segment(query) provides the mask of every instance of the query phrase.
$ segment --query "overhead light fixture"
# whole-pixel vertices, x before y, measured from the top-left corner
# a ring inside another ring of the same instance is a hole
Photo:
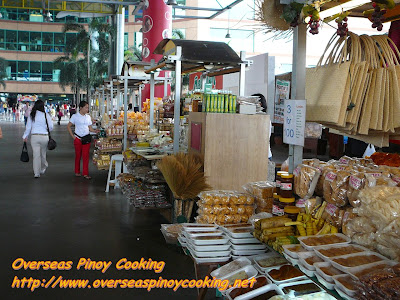
[[[3,16],[2,13],[0,13],[0,20]]]
[[[210,70],[215,66],[212,64],[208,64],[203,66],[205,67],[204,68],[208,70]]]
[[[228,11],[228,24],[227,33],[225,37],[227,39],[231,38],[230,31],[229,33],[230,27],[230,8]]]
[[[175,0],[168,0],[167,2],[167,6],[168,5],[176,6],[177,5],[177,1]]]
[[[371,2],[370,0],[353,0],[349,1],[331,8],[324,10],[319,13],[320,17],[321,21],[322,20],[326,18],[355,8]]]

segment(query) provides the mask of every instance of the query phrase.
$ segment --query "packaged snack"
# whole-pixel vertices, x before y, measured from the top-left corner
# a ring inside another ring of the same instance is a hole
[[[309,166],[302,164],[297,167],[294,172],[294,190],[297,195],[301,198],[310,198],[314,193],[314,191],[318,182],[319,177],[321,173],[319,169]]]
[[[364,188],[365,184],[365,173],[363,172],[357,172],[357,173],[350,175],[348,188],[347,195],[349,202],[353,207],[357,207],[360,205],[360,201],[358,199],[359,192]]]
[[[271,198],[273,197],[273,195],[275,188],[275,183],[266,181],[262,181],[258,182],[252,182],[247,184],[243,186],[243,189],[254,196],[254,197],[262,199]]]
[[[318,180],[317,185],[315,189],[315,194],[322,197],[323,195],[323,188],[325,180],[325,177],[328,172],[335,170],[335,168],[333,164],[329,163],[320,163],[319,167],[317,168],[320,170],[321,174]]]
[[[332,171],[327,173],[325,177],[325,181],[323,187],[324,193],[324,197],[326,201],[339,207],[345,206],[349,200],[347,199],[348,181],[351,173],[347,171]]]

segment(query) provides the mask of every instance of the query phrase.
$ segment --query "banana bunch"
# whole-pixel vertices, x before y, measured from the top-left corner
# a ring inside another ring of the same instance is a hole
[[[338,229],[330,224],[330,223],[325,221],[322,217],[323,213],[325,210],[327,203],[328,202],[324,202],[318,205],[313,209],[311,211],[306,208],[306,213],[300,213],[297,218],[297,222],[294,222],[296,226],[298,232],[300,236],[318,235],[332,233],[337,233]]]

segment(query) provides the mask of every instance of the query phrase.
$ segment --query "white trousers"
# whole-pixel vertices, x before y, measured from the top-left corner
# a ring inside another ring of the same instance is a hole
[[[33,152],[33,167],[34,175],[36,176],[40,175],[41,171],[47,168],[48,164],[46,159],[46,155],[47,147],[49,139],[48,135],[32,135],[31,138],[31,144]]]

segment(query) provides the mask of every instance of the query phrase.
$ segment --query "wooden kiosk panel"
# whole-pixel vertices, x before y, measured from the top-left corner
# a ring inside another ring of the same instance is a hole
[[[215,189],[219,189],[240,190],[243,185],[249,182],[256,181],[263,181],[267,180],[268,174],[268,157],[270,118],[270,115],[252,115],[191,112],[189,116],[189,130],[191,130],[192,122],[197,123],[201,123],[201,152],[204,156],[205,162],[205,174],[208,179],[208,183]],[[189,131],[189,152],[199,152],[192,148],[191,133]]]

